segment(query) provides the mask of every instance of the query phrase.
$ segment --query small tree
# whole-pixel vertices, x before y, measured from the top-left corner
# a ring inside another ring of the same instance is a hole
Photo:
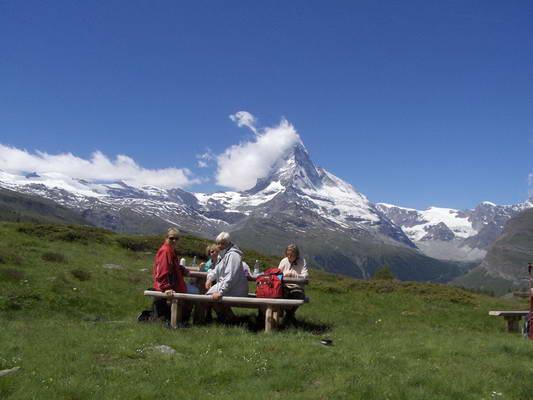
[[[372,279],[375,280],[391,280],[395,279],[395,277],[392,271],[388,265],[383,265],[383,266],[377,269],[374,273]]]

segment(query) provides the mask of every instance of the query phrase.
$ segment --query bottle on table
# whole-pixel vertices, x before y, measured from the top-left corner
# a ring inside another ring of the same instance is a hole
[[[185,267],[186,265],[186,260],[185,258],[181,258],[180,263],[180,265]]]
[[[192,267],[196,267],[196,264],[197,260],[196,256],[194,256],[192,262]]]
[[[254,277],[256,277],[261,274],[259,264],[259,260],[256,260],[254,265],[253,276]]]

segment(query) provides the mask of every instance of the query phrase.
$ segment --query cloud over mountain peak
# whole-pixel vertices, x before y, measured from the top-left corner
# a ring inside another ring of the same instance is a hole
[[[229,117],[240,127],[246,126],[256,135],[252,138],[230,147],[217,157],[216,183],[220,185],[237,190],[244,190],[252,188],[256,183],[258,179],[266,177],[278,160],[284,156],[294,145],[301,142],[300,137],[293,125],[284,118],[275,126],[258,128],[256,125],[257,121],[253,115],[245,111],[239,111]]]

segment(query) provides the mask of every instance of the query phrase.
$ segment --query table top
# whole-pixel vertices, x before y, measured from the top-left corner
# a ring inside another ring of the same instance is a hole
[[[191,277],[205,279],[207,278],[207,272],[198,271],[198,267],[186,267],[189,271],[189,276]],[[309,279],[296,278],[288,277],[284,277],[283,282],[287,283],[291,283],[300,284],[304,285],[309,283]],[[253,276],[249,276],[247,277],[248,281],[254,282],[256,280]]]

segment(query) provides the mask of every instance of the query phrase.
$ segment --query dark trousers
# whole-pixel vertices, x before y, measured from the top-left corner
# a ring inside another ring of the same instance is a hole
[[[168,300],[160,298],[156,298],[153,302],[152,307],[152,315],[153,319],[158,319],[166,321],[169,321],[171,316],[171,307]],[[179,307],[181,307],[181,312],[182,320],[177,323],[183,323],[188,321],[192,311],[192,304],[187,302],[181,301],[179,303]]]

